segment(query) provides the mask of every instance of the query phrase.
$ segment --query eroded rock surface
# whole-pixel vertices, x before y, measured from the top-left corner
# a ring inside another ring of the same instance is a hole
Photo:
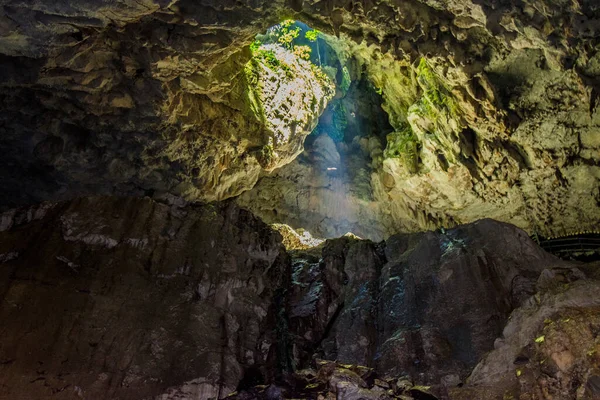
[[[486,355],[471,374],[464,388],[453,388],[451,398],[459,399],[486,398],[492,399],[521,398],[597,399],[600,395],[597,384],[600,361],[597,355],[600,329],[598,317],[600,302],[596,294],[600,292],[598,277],[598,266],[586,267],[586,272],[576,269],[547,269],[540,276],[537,286],[539,292],[522,307],[514,312],[502,335],[495,344],[495,350]],[[595,280],[588,279],[595,275]]]
[[[291,162],[317,114],[297,121],[287,114],[290,133],[300,124],[299,135],[281,148],[282,162],[272,163],[269,139],[274,136],[256,114],[244,68],[251,57],[248,47],[256,35],[287,17],[302,20],[326,33],[338,35],[346,66],[354,80],[364,77],[377,88],[393,131],[380,139],[380,150],[370,155],[366,176],[371,210],[351,201],[349,205],[365,216],[407,231],[447,227],[490,216],[548,236],[595,227],[600,218],[599,191],[598,91],[600,87],[597,42],[600,11],[595,1],[530,0],[518,2],[456,0],[448,1],[424,0],[407,2],[330,0],[317,2],[296,0],[219,2],[136,0],[113,3],[90,0],[77,2],[39,0],[28,2],[5,0],[0,11],[0,77],[2,173],[0,181],[3,207],[90,193],[149,195],[162,199],[175,195],[190,200],[214,200],[236,196],[252,187],[262,172]],[[327,217],[340,226],[357,225],[356,221],[338,219],[327,193],[314,195]],[[382,229],[384,238],[397,231]]]
[[[315,343],[319,344],[317,353],[321,358],[368,366],[387,376],[410,376],[421,383],[443,388],[446,381],[462,382],[484,354],[493,349],[494,340],[500,335],[510,313],[536,292],[535,285],[542,270],[565,263],[541,250],[521,231],[511,226],[487,220],[442,233],[392,236],[383,246],[347,237],[327,242],[320,261],[295,261],[289,322],[291,331],[295,333],[296,354],[301,363],[314,354]]]
[[[1,148],[6,152],[0,181],[3,206],[28,204],[42,200],[71,198],[78,194],[152,195],[162,199],[174,195],[190,200],[214,201],[235,196],[252,187],[263,170],[270,170],[290,162],[301,151],[304,138],[311,132],[330,95],[326,84],[317,80],[311,70],[299,65],[297,59],[286,60],[287,75],[276,77],[259,59],[248,74],[247,63],[252,56],[247,46],[256,34],[278,21],[259,5],[241,5],[233,8],[209,4],[131,1],[113,5],[90,1],[77,3],[41,1],[29,4],[8,2],[2,5],[0,29],[2,64],[0,101],[3,107]]]
[[[597,394],[600,293],[598,266],[567,263],[543,251],[520,228],[487,219],[445,231],[393,235],[386,242],[374,243],[349,234],[308,249],[285,252],[280,235],[251,214],[230,203],[201,206],[170,207],[147,199],[95,197],[12,210],[0,216],[0,398],[189,399],[216,399],[228,396],[239,399],[307,398],[372,399],[466,399],[545,398],[539,393],[548,393],[558,399],[593,399]]]
[[[199,399],[220,398],[235,390],[249,366],[275,371],[276,346],[274,297],[289,275],[289,263],[279,235],[250,214],[231,205],[173,208],[145,199],[122,199],[98,197],[25,209],[2,215],[0,247],[0,320],[0,399],[80,399]]]

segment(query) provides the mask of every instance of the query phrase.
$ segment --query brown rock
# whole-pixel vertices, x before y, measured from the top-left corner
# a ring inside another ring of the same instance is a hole
[[[279,235],[248,213],[228,204],[180,209],[159,204],[147,199],[104,198],[98,197],[19,210],[3,215],[0,236],[0,254],[18,254],[3,258],[0,270],[0,317],[3,322],[0,337],[0,399],[48,398],[74,399],[211,398],[222,397],[235,390],[239,382],[253,374],[260,380],[271,375],[276,353],[274,294],[288,278],[288,260]]]

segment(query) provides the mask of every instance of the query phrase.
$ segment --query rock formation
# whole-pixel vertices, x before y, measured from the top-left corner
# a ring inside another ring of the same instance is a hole
[[[600,222],[600,7],[595,0],[118,0],[1,0],[0,7],[0,399],[282,399],[600,399],[600,314],[598,265],[575,264],[550,256],[529,239],[597,229]]]
[[[316,398],[337,393],[339,399],[369,398],[466,399],[542,398],[538,393],[549,393],[560,399],[593,398],[597,393],[600,279],[597,266],[576,266],[544,252],[518,228],[488,219],[447,231],[396,235],[378,244],[349,235],[325,243],[316,248],[286,252],[280,235],[255,217],[231,203],[203,206],[171,207],[146,199],[96,197],[13,210],[2,214],[0,229],[0,318],[0,398],[188,399],[249,398]]]
[[[287,92],[290,103],[284,107],[274,101],[287,141],[273,143],[278,134],[256,114],[255,82],[249,81],[244,69],[252,55],[248,48],[255,35],[291,16],[325,32],[323,37],[335,50],[351,92],[360,81],[367,81],[381,97],[381,108],[347,110],[345,118],[374,118],[373,113],[385,113],[391,130],[359,133],[368,141],[366,161],[355,172],[343,193],[361,193],[348,204],[355,212],[386,226],[371,236],[377,239],[398,232],[447,227],[491,216],[545,236],[595,227],[599,218],[598,70],[597,38],[599,11],[594,1],[531,0],[515,2],[456,0],[449,1],[419,0],[407,2],[330,0],[315,2],[290,0],[240,2],[136,0],[111,3],[87,0],[74,5],[64,0],[22,2],[5,0],[0,11],[0,75],[2,172],[0,205],[5,208],[46,200],[67,199],[83,194],[148,195],[165,202],[177,197],[190,201],[227,199],[251,189],[261,175],[292,161],[325,106],[327,95],[304,103],[298,93]],[[340,219],[330,202],[333,195],[301,180],[299,189],[315,200],[310,206],[268,222],[298,221],[300,213],[319,209],[313,225],[304,228],[327,232],[316,218],[320,214],[333,224],[369,232],[371,223]],[[278,191],[263,189],[264,209]],[[357,134],[346,132],[343,144],[349,147]],[[337,100],[347,90],[338,80]]]
[[[0,399],[82,398],[93,399],[194,398],[199,399],[220,398],[235,390],[248,366],[274,365],[277,351],[274,327],[277,314],[273,301],[288,275],[289,262],[279,235],[250,214],[230,205],[173,208],[142,199],[121,199],[97,197],[65,203],[43,205],[2,215],[0,247],[1,298]]]

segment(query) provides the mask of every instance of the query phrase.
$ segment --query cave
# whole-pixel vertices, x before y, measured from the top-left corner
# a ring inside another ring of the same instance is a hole
[[[158,400],[401,399],[476,400],[539,399],[600,400],[600,9],[595,0],[448,0],[319,0],[226,0],[4,1],[0,13],[0,399],[154,399]]]

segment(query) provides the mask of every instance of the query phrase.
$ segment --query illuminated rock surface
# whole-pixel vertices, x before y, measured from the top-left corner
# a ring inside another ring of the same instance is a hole
[[[598,113],[598,56],[596,43],[600,16],[597,4],[591,0],[577,2],[529,0],[515,4],[493,0],[413,1],[402,2],[298,1],[208,2],[143,0],[113,3],[90,0],[77,2],[36,0],[31,2],[5,1],[0,15],[1,100],[1,206],[7,207],[86,194],[150,195],[163,202],[178,196],[190,201],[232,198],[253,187],[260,175],[291,162],[325,104],[324,97],[304,103],[299,93],[285,97],[293,107],[277,107],[279,126],[287,139],[280,143],[270,143],[277,130],[257,116],[244,68],[252,56],[248,48],[255,36],[286,17],[304,21],[328,34],[340,35],[341,41],[327,39],[341,53],[353,87],[363,78],[381,95],[381,105],[391,130],[376,133],[381,152],[369,150],[360,181],[367,190],[367,205],[351,198],[346,206],[366,221],[357,230],[371,231],[376,239],[401,231],[416,231],[492,217],[547,236],[596,227],[600,218]],[[316,193],[302,176],[297,190],[308,192],[320,214],[337,227],[361,225],[360,221],[341,217],[330,193]],[[352,118],[368,117],[375,112],[360,105]],[[285,212],[291,222],[312,210],[300,207],[296,214]],[[276,188],[260,191],[267,203],[278,194]],[[352,178],[346,191],[366,192]],[[316,220],[305,229],[325,231]],[[383,226],[375,233],[371,220]],[[371,131],[361,133],[371,142]],[[265,114],[273,123],[275,114]]]

